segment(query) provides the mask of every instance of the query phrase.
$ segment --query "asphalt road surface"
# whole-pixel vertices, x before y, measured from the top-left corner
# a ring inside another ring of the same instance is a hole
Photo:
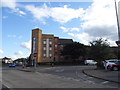
[[[106,81],[100,80],[90,77],[89,77],[82,73],[82,69],[93,68],[95,67],[89,66],[63,66],[61,67],[39,67],[37,72],[28,72],[20,71],[15,68],[12,68],[4,67],[2,71],[2,84],[9,88],[117,88],[117,85],[115,83],[111,83]]]
[[[91,77],[88,76],[83,73],[82,70],[89,69],[93,69],[97,67],[95,66],[63,66],[61,67],[56,67],[50,68],[46,68],[46,71],[45,69],[43,70],[44,69],[39,69],[39,72],[42,73],[46,73],[59,76],[65,78],[67,78],[72,79],[77,81],[88,82],[93,84],[97,84],[107,86],[118,87],[118,84],[116,83],[103,80]],[[116,79],[115,77],[111,77],[111,78]],[[116,74],[115,72],[114,74]]]

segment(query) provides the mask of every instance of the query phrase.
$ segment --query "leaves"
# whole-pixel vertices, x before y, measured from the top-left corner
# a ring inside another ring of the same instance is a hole
[[[76,59],[80,57],[78,56],[85,56],[86,50],[84,45],[78,42],[74,42],[72,43],[67,45],[63,48],[62,55],[65,56],[69,56],[73,59]]]

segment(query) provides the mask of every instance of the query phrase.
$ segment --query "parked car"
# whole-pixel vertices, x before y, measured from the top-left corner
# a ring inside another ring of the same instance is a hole
[[[115,62],[119,60],[115,59],[110,59],[112,60],[107,60],[103,61],[104,68],[107,70],[109,65],[114,64],[115,64]]]
[[[9,67],[15,67],[17,65],[15,63],[11,63],[10,62]]]
[[[86,65],[94,65],[98,63],[94,60],[85,60],[84,63]]]
[[[120,60],[117,60],[119,61],[115,61],[113,64],[109,64],[107,68],[110,70],[116,71],[120,70]]]

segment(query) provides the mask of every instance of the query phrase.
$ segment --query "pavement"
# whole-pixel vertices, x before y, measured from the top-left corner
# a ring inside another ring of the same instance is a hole
[[[83,70],[83,73],[89,76],[100,79],[105,80],[111,82],[117,83],[120,84],[120,71],[115,71],[103,70],[99,70],[89,69],[85,69],[87,70]]]
[[[101,79],[107,81],[116,83],[120,84],[120,80],[119,75],[120,77],[120,71],[116,71],[102,70],[90,69],[86,69],[81,71],[83,72],[83,73],[91,77],[98,78],[96,79]],[[29,72],[33,72],[38,71],[39,68],[35,68],[31,67],[33,68],[29,67],[25,67],[27,68],[19,68],[19,70]]]

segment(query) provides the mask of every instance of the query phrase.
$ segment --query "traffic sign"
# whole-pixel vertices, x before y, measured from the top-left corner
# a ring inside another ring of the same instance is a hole
[[[37,53],[34,53],[33,56],[36,57],[37,57]]]

